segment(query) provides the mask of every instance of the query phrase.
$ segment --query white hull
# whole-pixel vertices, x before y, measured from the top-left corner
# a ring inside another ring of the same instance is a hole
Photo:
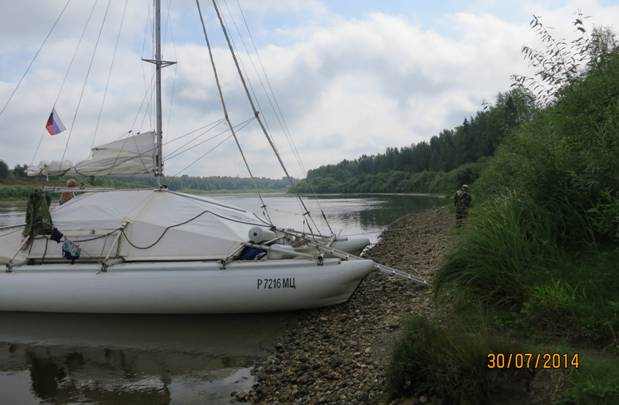
[[[367,238],[343,238],[335,241],[332,246],[336,249],[356,255],[361,253],[370,243],[370,240]]]
[[[106,272],[100,272],[100,264],[52,264],[20,266],[7,273],[0,269],[0,311],[11,311],[89,313],[151,313],[155,314],[224,313],[248,313],[286,311],[327,306],[347,301],[360,282],[375,266],[371,260],[353,260],[325,259],[324,264],[319,265],[309,260],[292,260],[237,262],[229,263],[223,271],[220,264],[215,262],[154,262],[126,263],[114,265]]]

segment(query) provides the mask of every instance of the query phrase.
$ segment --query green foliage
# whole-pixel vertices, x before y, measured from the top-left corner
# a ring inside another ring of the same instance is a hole
[[[615,54],[585,78],[565,89],[557,103],[543,112],[535,119],[525,124],[517,131],[517,135],[505,142],[480,178],[477,189],[490,198],[512,190],[529,197],[550,213],[557,241],[563,244],[591,244],[608,242],[616,236],[618,222],[617,193],[619,189],[619,69],[619,54]]]
[[[0,160],[0,180],[8,178],[9,174],[9,169],[7,165],[4,161]]]
[[[548,268],[545,276],[533,282],[523,302],[521,312],[523,328],[528,328],[532,325],[550,335],[567,337],[574,340],[606,344],[616,339],[616,332],[619,328],[619,301],[617,297],[619,282],[615,269],[616,265],[619,261],[619,247],[589,252],[567,254],[553,267]]]
[[[496,102],[493,106],[485,105],[483,109],[452,130],[444,130],[437,136],[432,137],[429,142],[423,142],[403,148],[388,148],[385,153],[371,156],[364,155],[354,160],[345,160],[337,164],[322,166],[308,172],[307,178],[299,182],[292,191],[303,193],[366,192],[437,192],[452,191],[458,184],[471,183],[475,180],[478,174],[472,167],[470,173],[463,169],[454,180],[450,174],[459,167],[477,162],[493,154],[497,147],[508,134],[521,123],[529,120],[535,110],[528,94],[517,89],[507,93],[498,95]],[[445,174],[449,180],[444,179]]]
[[[35,188],[31,186],[6,186],[0,185],[0,200],[10,200],[21,199],[26,200],[31,193]]]
[[[499,149],[495,157],[491,159],[474,188],[481,201],[472,211],[468,226],[461,232],[459,242],[440,271],[437,280],[440,290],[465,289],[496,309],[517,313],[523,330],[538,330],[549,335],[606,343],[612,341],[619,326],[616,293],[619,289],[619,275],[613,270],[619,260],[617,241],[619,233],[619,175],[619,53],[609,56],[585,77],[564,88],[557,102],[520,127]]]
[[[556,100],[561,94],[563,90],[577,81],[604,62],[606,57],[619,49],[614,33],[609,27],[596,27],[590,30],[585,26],[586,18],[579,10],[572,23],[576,37],[571,40],[556,37],[552,28],[546,26],[542,21],[541,17],[534,15],[530,23],[531,28],[544,46],[540,51],[526,45],[522,47],[522,54],[534,72],[533,76],[512,75],[514,82],[513,86],[527,89],[528,93],[534,95],[537,104],[544,106]]]
[[[253,179],[247,178],[224,176],[217,176],[203,177],[183,175],[179,177],[165,177],[161,182],[167,185],[169,189],[176,190],[227,191],[249,191],[257,189],[262,191],[267,190],[273,190],[286,191],[289,185],[288,179],[273,179],[261,177]],[[157,179],[150,177],[123,177],[103,176],[95,178],[86,178],[80,179],[80,184],[89,184],[101,187],[129,188],[136,187],[158,187]]]
[[[286,179],[256,178],[254,182],[251,178],[223,177],[218,176],[208,177],[197,177],[183,176],[181,177],[167,177],[163,181],[170,189],[197,192],[226,192],[255,191],[257,186],[259,191],[278,191],[285,192],[289,184]],[[18,174],[21,167],[25,173],[26,165],[21,166],[17,165],[14,170],[14,176],[0,185],[0,199],[26,199],[33,189],[43,186],[65,186],[67,178],[51,177],[45,182],[39,178],[29,178]],[[124,177],[102,176],[100,177],[77,177],[78,182],[81,186],[90,187],[119,188],[154,188],[158,186],[157,180],[152,177]]]
[[[26,178],[27,176],[27,170],[28,166],[26,164],[22,165],[17,164],[14,168],[12,172],[14,178]]]
[[[530,200],[510,194],[484,203],[472,211],[469,224],[463,231],[458,247],[450,255],[437,277],[437,286],[441,288],[450,283],[462,284],[477,294],[485,302],[508,307],[522,303],[528,285],[543,275],[544,269],[557,260],[554,256],[555,248],[549,241],[551,229],[546,212],[537,206]],[[540,257],[544,260],[532,260]]]
[[[568,381],[567,386],[563,393],[562,398],[557,402],[567,404],[615,404],[619,403],[619,369],[616,359],[611,359],[597,358],[584,355],[582,360],[582,364],[579,369],[571,371],[568,377]]]
[[[393,398],[406,397],[423,393],[433,395],[448,401],[458,403],[474,403],[493,402],[517,390],[522,397],[528,377],[524,370],[490,369],[486,366],[488,353],[496,353],[523,352],[518,347],[478,330],[473,331],[459,323],[452,323],[442,326],[421,317],[412,317],[405,325],[403,336],[396,345],[387,377],[390,393]]]
[[[310,182],[302,181],[291,188],[288,192],[303,193],[391,193],[395,192],[404,193],[410,192],[429,193],[451,193],[462,184],[471,184],[478,178],[485,163],[485,158],[477,162],[465,164],[448,172],[434,171],[409,172],[396,170],[392,170],[375,174],[368,174],[351,177],[336,177],[316,178]]]

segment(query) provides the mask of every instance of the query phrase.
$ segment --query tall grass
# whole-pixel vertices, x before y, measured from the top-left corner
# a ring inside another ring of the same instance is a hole
[[[393,398],[424,394],[438,397],[450,403],[482,403],[502,397],[516,394],[521,397],[525,396],[524,389],[531,375],[524,370],[504,369],[489,369],[486,362],[489,353],[523,352],[518,346],[477,330],[473,331],[465,327],[463,323],[452,323],[440,326],[436,323],[420,317],[413,317],[405,324],[404,333],[392,356],[391,366],[388,370],[389,392]]]
[[[608,343],[616,339],[618,324],[616,293],[619,289],[619,274],[611,270],[619,260],[619,198],[619,54],[614,54],[582,80],[563,90],[556,104],[543,110],[531,121],[521,126],[512,137],[503,144],[474,187],[474,194],[482,202],[472,210],[469,224],[461,233],[459,242],[438,274],[437,283],[439,291],[453,288],[466,289],[483,302],[497,309],[514,311],[525,328],[534,328],[541,333]]]
[[[583,359],[583,363],[580,369],[571,371],[568,377],[568,383],[563,393],[562,397],[558,402],[564,404],[606,404],[610,405],[619,403],[619,368],[616,360],[607,358],[601,358],[587,355]]]
[[[483,203],[472,212],[469,226],[464,230],[459,245],[448,257],[446,263],[437,276],[437,285],[439,289],[451,283],[459,284],[477,294],[482,302],[511,307],[522,303],[530,285],[545,277],[547,267],[557,262],[556,246],[551,239],[552,231],[548,213],[528,198],[510,193]]]

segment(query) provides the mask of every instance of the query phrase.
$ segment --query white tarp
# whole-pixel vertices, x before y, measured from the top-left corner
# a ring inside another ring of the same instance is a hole
[[[248,239],[249,228],[264,223],[250,212],[205,198],[162,190],[118,190],[113,191],[83,194],[52,210],[52,218],[55,226],[71,240],[77,241],[82,250],[82,258],[123,257],[126,261],[145,260],[175,260],[224,259],[238,251]],[[38,238],[27,255],[32,259],[41,258],[44,254],[47,259],[61,258],[61,244]],[[5,255],[14,254],[19,247],[20,231],[7,239],[0,240],[2,247],[8,249]],[[119,237],[118,229],[124,225],[125,236]]]
[[[73,165],[69,161],[57,162],[43,162],[37,166],[28,169],[28,175],[33,176],[37,175],[78,174],[87,176],[96,175],[126,175],[153,174],[155,167],[156,143],[155,135],[153,131],[134,135],[92,148],[90,158]]]

